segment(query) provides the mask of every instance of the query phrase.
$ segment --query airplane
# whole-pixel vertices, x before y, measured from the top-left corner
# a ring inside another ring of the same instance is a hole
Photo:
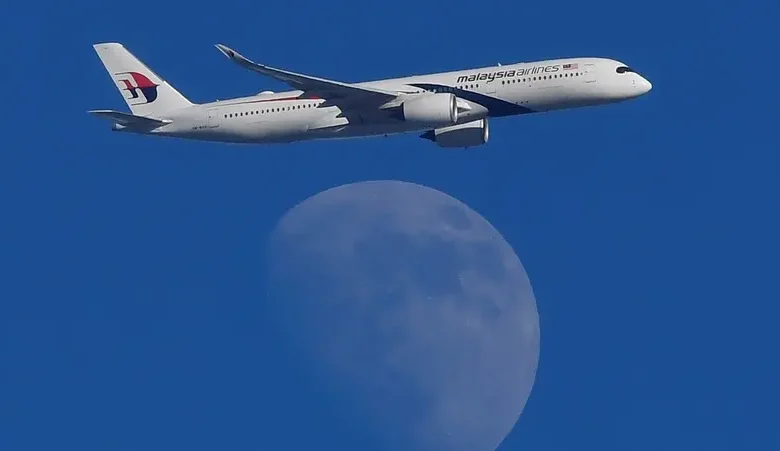
[[[489,119],[614,103],[643,96],[652,89],[651,83],[631,67],[614,59],[593,57],[554,59],[356,83],[350,83],[291,72],[251,61],[236,51],[222,44],[215,45],[225,56],[242,67],[285,83],[294,90],[282,92],[263,91],[255,95],[199,104],[193,103],[138,59],[119,42],[106,42],[92,45],[100,60],[122,94],[131,113],[112,110],[89,110],[90,114],[113,121],[112,130],[150,135],[229,143],[276,144],[315,140],[385,136],[413,132],[443,148],[468,148],[487,144],[489,137]]]

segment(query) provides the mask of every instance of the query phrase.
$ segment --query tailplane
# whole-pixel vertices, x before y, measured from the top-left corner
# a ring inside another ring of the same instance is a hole
[[[169,84],[152,71],[131,53],[121,43],[100,43],[93,46],[100,59],[122,94],[133,115],[138,116],[157,116],[178,109],[194,105],[190,101]]]
[[[139,131],[151,131],[172,122],[171,120],[153,118],[146,116],[140,116],[112,110],[90,110],[89,113],[99,117],[111,120],[115,125],[114,130],[129,129]]]

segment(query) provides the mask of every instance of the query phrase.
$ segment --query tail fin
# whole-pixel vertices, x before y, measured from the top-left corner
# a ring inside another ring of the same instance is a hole
[[[143,116],[159,115],[177,109],[194,105],[169,84],[152,71],[131,53],[121,43],[100,43],[93,46],[101,61],[123,95],[129,108],[134,115]]]

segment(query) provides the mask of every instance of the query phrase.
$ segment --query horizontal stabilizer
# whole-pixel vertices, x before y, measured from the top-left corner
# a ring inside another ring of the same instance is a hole
[[[105,118],[125,127],[140,128],[156,128],[172,122],[173,121],[167,120],[150,118],[112,110],[90,110],[89,113],[99,117]]]

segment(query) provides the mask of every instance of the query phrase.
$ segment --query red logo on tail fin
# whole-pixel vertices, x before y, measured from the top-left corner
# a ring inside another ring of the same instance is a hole
[[[157,89],[158,85],[154,83],[146,76],[137,72],[122,72],[115,75],[130,75],[130,78],[119,79],[124,85],[122,89],[129,92],[131,96],[129,100],[141,98],[140,97],[138,92],[139,90],[145,99],[133,104],[134,105],[144,104],[154,102],[156,99],[158,94]]]

